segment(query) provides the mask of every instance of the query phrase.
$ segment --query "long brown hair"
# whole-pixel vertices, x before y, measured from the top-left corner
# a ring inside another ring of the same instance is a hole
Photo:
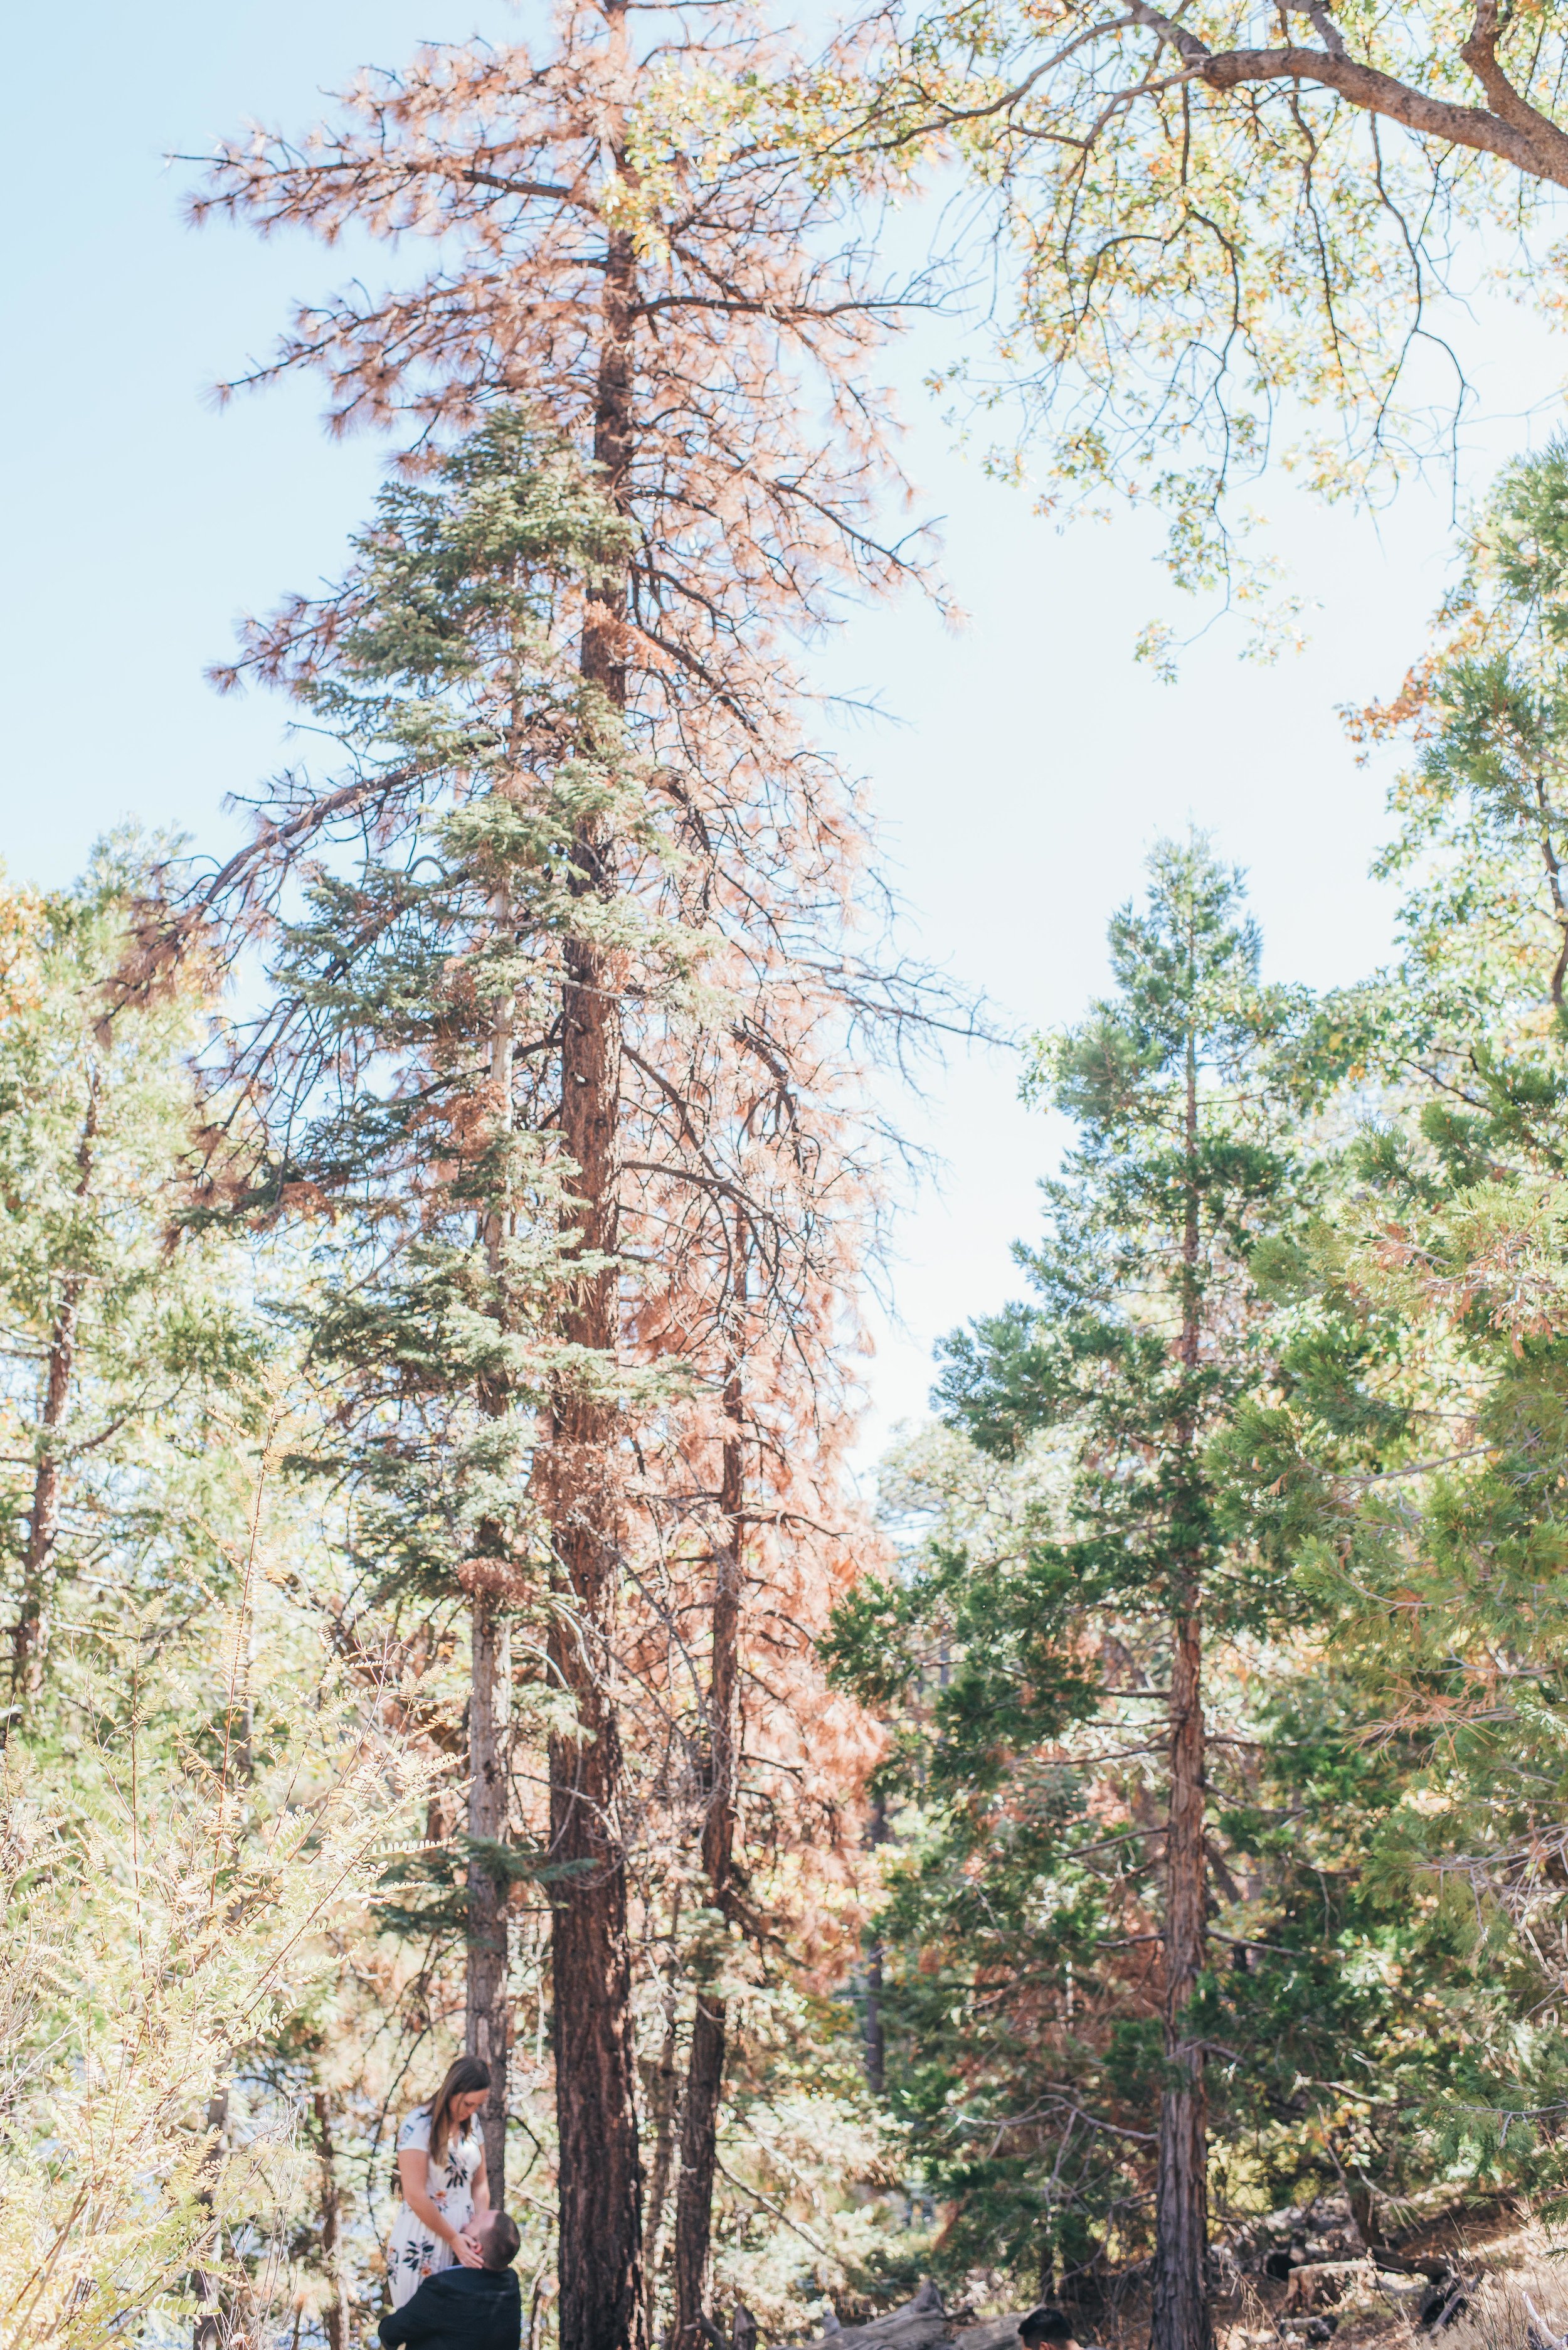
[[[456,2097],[491,2088],[491,2074],[485,2062],[471,2056],[459,2057],[450,2067],[431,2106],[429,2153],[431,2163],[443,2159],[452,2126],[452,2107]]]

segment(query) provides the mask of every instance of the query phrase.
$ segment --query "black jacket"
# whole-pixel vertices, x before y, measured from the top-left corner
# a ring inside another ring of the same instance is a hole
[[[518,2278],[512,2269],[497,2272],[457,2265],[425,2279],[406,2303],[381,2318],[379,2332],[384,2350],[521,2350],[521,2298]]]

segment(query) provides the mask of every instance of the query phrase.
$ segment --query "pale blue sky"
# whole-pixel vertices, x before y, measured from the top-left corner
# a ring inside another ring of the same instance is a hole
[[[7,270],[5,661],[7,712],[0,851],[14,876],[56,883],[76,872],[95,833],[128,813],[212,840],[227,826],[220,803],[278,760],[279,712],[264,699],[219,702],[201,672],[229,648],[234,617],[331,572],[377,479],[376,444],[327,442],[303,384],[216,413],[202,387],[267,347],[289,299],[348,271],[342,255],[179,225],[182,172],[162,162],[168,150],[198,151],[252,115],[299,127],[358,63],[398,63],[419,39],[513,34],[519,20],[498,0],[163,0],[151,12],[83,0],[69,12],[31,11],[11,32],[4,161],[15,236]],[[914,604],[854,619],[824,661],[829,681],[874,692],[899,723],[853,733],[846,747],[873,778],[890,856],[923,947],[1027,1025],[1072,1018],[1099,982],[1106,913],[1137,885],[1139,856],[1155,834],[1197,821],[1250,871],[1273,972],[1322,984],[1358,975],[1385,951],[1389,909],[1366,871],[1383,830],[1384,775],[1357,769],[1334,711],[1390,690],[1418,649],[1449,557],[1446,493],[1414,488],[1374,525],[1270,493],[1280,547],[1322,605],[1308,653],[1268,671],[1241,665],[1237,632],[1217,627],[1167,688],[1131,663],[1132,638],[1162,598],[1150,533],[1136,522],[1057,533],[961,456],[919,389],[921,372],[967,328],[935,325],[898,365],[910,425],[907,459],[929,510],[945,516],[946,573],[971,623],[956,636]],[[1031,1229],[1049,1128],[1017,1107],[1007,1056],[979,1055],[952,1066],[911,1120],[947,1157],[947,1181],[905,1217],[896,1293],[907,1330],[883,1330],[873,1379],[876,1428],[923,1407],[935,1336],[1012,1290],[1008,1242]],[[1518,413],[1549,390],[1557,364],[1534,336],[1498,309],[1458,324],[1492,405]],[[1523,437],[1517,421],[1477,436],[1476,470]]]

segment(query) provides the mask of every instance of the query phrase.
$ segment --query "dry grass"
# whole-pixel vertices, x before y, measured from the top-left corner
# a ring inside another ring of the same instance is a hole
[[[1485,2258],[1490,2275],[1471,2299],[1469,2309],[1442,2333],[1442,2350],[1526,2350],[1532,2334],[1561,2339],[1568,2331],[1568,2233],[1531,2222],[1514,2235],[1487,2248]]]

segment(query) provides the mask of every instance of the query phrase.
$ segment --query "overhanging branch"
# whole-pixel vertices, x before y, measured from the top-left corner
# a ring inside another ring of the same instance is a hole
[[[1311,82],[1333,90],[1351,105],[1399,123],[1421,136],[1494,156],[1530,176],[1568,188],[1568,136],[1516,91],[1497,62],[1498,15],[1496,0],[1480,0],[1473,29],[1459,54],[1480,81],[1489,99],[1489,108],[1468,107],[1419,91],[1387,73],[1347,55],[1341,38],[1335,50],[1294,45],[1266,48],[1212,51],[1197,36],[1146,0],[1133,0],[1133,16],[1179,54],[1192,78],[1219,91],[1274,81]]]

